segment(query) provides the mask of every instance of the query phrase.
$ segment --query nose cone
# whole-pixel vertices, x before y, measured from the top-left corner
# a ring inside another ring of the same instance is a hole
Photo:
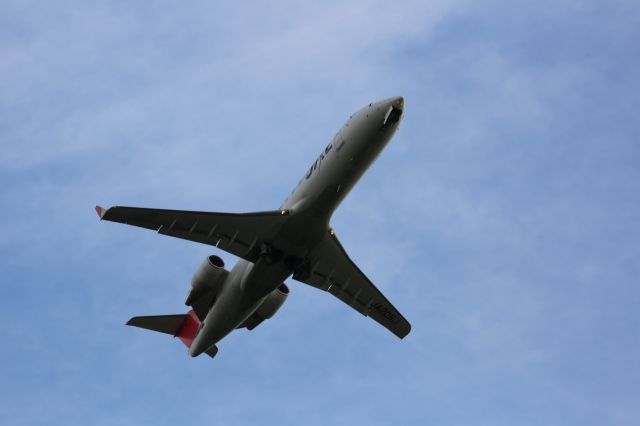
[[[379,105],[383,107],[393,107],[402,110],[404,109],[404,98],[401,96],[396,96],[394,97],[390,97],[382,100],[377,103]]]
[[[402,110],[404,109],[404,98],[401,96],[396,96],[398,97],[391,98],[391,105]]]

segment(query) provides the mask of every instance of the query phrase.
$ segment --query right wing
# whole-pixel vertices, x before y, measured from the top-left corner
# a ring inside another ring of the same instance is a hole
[[[252,262],[257,260],[262,244],[270,242],[277,234],[281,226],[286,219],[287,211],[273,211],[239,214],[173,210],[156,209],[118,206],[107,209],[97,206],[96,210],[101,219],[140,227],[156,231],[161,234],[215,246],[229,253]]]
[[[411,325],[374,285],[348,256],[346,252],[332,230],[308,257],[308,262],[293,275],[294,279],[330,293],[363,315],[370,317],[400,338],[404,338],[411,331]]]

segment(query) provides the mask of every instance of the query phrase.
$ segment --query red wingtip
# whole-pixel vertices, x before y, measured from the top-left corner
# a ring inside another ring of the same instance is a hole
[[[100,206],[96,206],[95,209],[97,213],[101,220],[104,215],[106,211],[107,210]]]

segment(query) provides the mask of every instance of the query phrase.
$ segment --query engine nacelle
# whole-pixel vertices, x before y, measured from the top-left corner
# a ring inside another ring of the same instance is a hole
[[[190,306],[195,301],[212,291],[216,293],[219,291],[228,273],[228,272],[224,267],[224,261],[219,257],[215,255],[209,255],[204,261],[197,270],[193,276],[191,285],[192,287],[185,301],[185,305]]]
[[[254,313],[263,319],[270,319],[279,309],[284,303],[289,293],[289,290],[285,283],[282,283],[274,290],[269,294],[266,297],[262,303]]]
[[[289,289],[286,284],[282,283],[277,288],[267,295],[263,301],[256,310],[241,326],[251,330],[258,326],[262,322],[266,319],[272,318],[285,301],[289,293]]]

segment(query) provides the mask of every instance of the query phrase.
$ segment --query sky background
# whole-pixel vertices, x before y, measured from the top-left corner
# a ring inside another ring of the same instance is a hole
[[[432,1],[218,2],[37,2],[4,0],[0,6],[0,317],[0,423],[6,425],[342,424],[497,425],[637,425],[640,420],[640,33],[640,4],[636,1]],[[189,358],[184,345],[163,335],[123,326],[134,315],[181,313],[192,274],[207,254],[219,254],[230,267],[236,259],[216,249],[113,223],[99,223],[94,204],[239,212],[276,209],[351,113],[370,102],[393,95],[404,95],[406,108],[400,131],[334,215],[332,224],[350,255],[413,325],[412,333],[402,341],[329,295],[291,280],[291,295],[277,316],[250,332],[241,329],[221,341],[217,358]]]

